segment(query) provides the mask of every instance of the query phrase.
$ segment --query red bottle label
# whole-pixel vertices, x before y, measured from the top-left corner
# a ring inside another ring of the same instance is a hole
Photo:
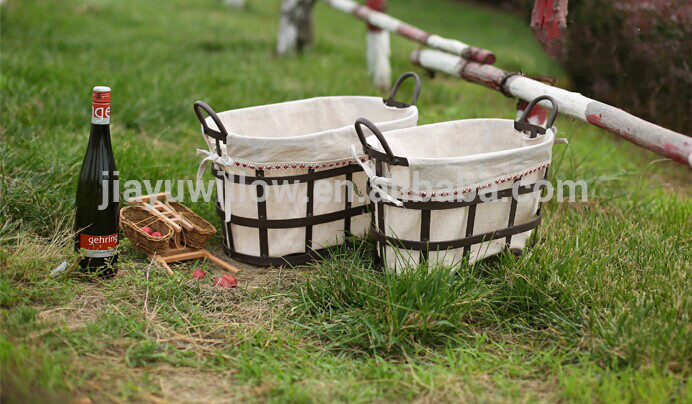
[[[110,122],[110,88],[102,86],[94,87],[92,99],[92,123],[99,125],[108,125]]]
[[[110,235],[94,235],[80,234],[80,249],[84,250],[84,255],[87,257],[103,258],[115,256],[118,243],[118,233]]]

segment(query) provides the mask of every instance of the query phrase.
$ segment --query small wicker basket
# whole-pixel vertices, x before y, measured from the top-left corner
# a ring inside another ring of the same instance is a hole
[[[120,222],[124,233],[132,242],[136,246],[148,254],[163,253],[169,246],[169,242],[174,233],[173,229],[166,223],[143,207],[137,206],[129,206],[120,210]],[[154,237],[142,230],[145,225],[153,230],[161,233],[162,237]]]
[[[193,225],[193,229],[189,230],[183,229],[182,234],[185,245],[195,248],[203,248],[207,242],[216,232],[216,228],[200,216],[198,215],[186,206],[178,202],[168,201],[169,206],[179,213],[185,219]]]

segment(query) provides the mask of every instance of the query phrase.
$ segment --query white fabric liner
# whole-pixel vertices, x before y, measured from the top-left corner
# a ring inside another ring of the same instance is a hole
[[[233,175],[255,176],[255,170],[238,166],[236,162],[269,165],[300,164],[317,164],[353,160],[349,147],[360,142],[353,126],[357,118],[367,117],[385,131],[417,125],[418,111],[416,107],[396,108],[385,105],[381,97],[338,96],[316,98],[233,110],[217,114],[228,132],[227,147],[223,147],[222,157],[230,157],[226,164],[219,164],[220,159],[213,159],[215,167]],[[267,219],[305,218],[307,207],[307,183],[301,183],[297,188],[297,199],[292,203],[285,192],[280,199],[281,186],[270,185],[267,189]],[[221,207],[228,206],[234,215],[251,218],[258,218],[257,201],[246,196],[255,195],[255,187],[225,180],[225,185],[231,187],[234,197],[228,204],[224,199],[224,181],[217,180],[217,197]],[[284,229],[268,229],[269,257],[276,257],[305,252],[305,227]],[[313,197],[313,214],[318,215],[344,210],[346,194],[344,187],[345,175],[315,181],[315,196],[322,187],[340,190],[329,195],[340,195],[321,201]],[[316,250],[344,243],[344,219],[313,226],[312,249]],[[232,232],[235,252],[260,257],[259,229],[232,224]],[[365,173],[359,171],[352,174],[355,192],[363,196],[362,200],[357,196],[352,199],[352,207],[368,204]],[[351,218],[351,233],[358,236],[366,236],[369,226],[369,214],[365,213]],[[263,171],[266,177],[307,174],[308,168],[283,168]],[[215,139],[205,136],[211,152],[216,153]],[[218,129],[210,117],[205,121],[211,129]],[[243,201],[237,198],[242,192],[246,197]],[[230,248],[227,234],[224,243]],[[331,168],[315,168],[316,172]]]
[[[348,146],[359,141],[353,127],[356,118],[365,117],[374,122],[384,131],[416,126],[418,118],[418,111],[416,107],[398,108],[385,105],[382,98],[361,96],[334,96],[313,98],[239,109],[223,112],[218,114],[228,133],[226,155],[237,161],[275,165],[289,163],[326,163],[351,159]],[[218,129],[209,116],[206,121],[209,128]]]
[[[478,188],[480,194],[491,184],[498,190],[511,188],[518,175],[522,186],[532,184],[542,179],[551,160],[555,129],[550,129],[533,139],[514,129],[514,121],[498,119],[471,119],[421,126],[387,132],[384,136],[394,155],[407,158],[409,167],[385,164],[383,177],[394,179],[394,184],[386,190],[395,198],[414,200],[426,199],[419,194],[424,191],[429,200],[431,191],[437,193],[431,200],[453,200],[449,196],[443,197],[439,193],[458,191],[461,198],[462,192]],[[431,211],[430,241],[448,241],[466,237],[468,207],[454,209]],[[419,242],[421,229],[421,211],[384,205],[385,235]],[[473,235],[490,232],[508,227],[511,197],[477,205]],[[419,251],[385,247],[385,261],[387,268],[398,272],[406,268],[419,265]],[[518,203],[514,224],[519,225],[534,220],[538,207],[538,198],[533,194],[522,195]],[[505,238],[471,246],[470,263],[499,253],[505,248]],[[444,251],[431,251],[428,260],[431,268],[437,264],[455,266],[463,260],[463,248]],[[511,236],[510,250],[523,250],[532,231]],[[371,146],[384,151],[375,135],[366,139]],[[416,183],[416,172],[419,182],[428,181],[433,185],[428,189],[421,187],[412,188]]]

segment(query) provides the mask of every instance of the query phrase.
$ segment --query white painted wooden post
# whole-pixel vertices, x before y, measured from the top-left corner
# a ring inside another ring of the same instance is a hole
[[[316,0],[282,0],[280,21],[276,53],[279,55],[289,54],[297,51],[301,51],[312,43],[313,39],[312,14],[313,7]]]
[[[389,32],[378,27],[368,23],[367,28],[367,60],[368,68],[372,82],[377,88],[385,90],[389,89],[391,81],[390,48],[390,36]],[[367,6],[371,9],[380,12],[385,12],[387,4],[385,0],[367,0]]]

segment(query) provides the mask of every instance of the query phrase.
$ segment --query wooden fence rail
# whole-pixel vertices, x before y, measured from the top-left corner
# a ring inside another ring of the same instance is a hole
[[[646,121],[617,108],[589,98],[577,93],[558,88],[527,77],[520,74],[507,72],[495,66],[468,61],[450,54],[434,50],[416,50],[411,55],[412,63],[427,69],[440,71],[502,92],[510,96],[529,101],[541,95],[550,95],[558,101],[561,113],[582,120],[619,136],[635,144],[682,164],[692,166],[692,138],[661,127]],[[544,107],[551,106],[545,102]]]
[[[429,47],[440,50],[472,60],[481,63],[493,64],[496,61],[495,55],[491,51],[475,47],[453,39],[444,38],[437,35],[431,34],[419,28],[401,21],[384,13],[380,12],[359,4],[355,1],[351,0],[323,0],[323,2],[338,10],[365,21],[371,25],[398,35]]]
[[[425,49],[414,51],[410,57],[413,63],[426,69],[440,71],[502,92],[506,95],[528,101],[540,95],[550,95],[560,103],[560,112],[601,128],[646,149],[677,162],[692,167],[692,138],[661,127],[632,115],[622,110],[587,97],[534,80],[517,73],[507,72],[491,64],[496,60],[492,52],[470,46],[461,42],[433,35],[385,14],[361,5],[352,0],[322,0],[327,4],[336,9],[365,21],[370,25],[400,35],[437,50]],[[316,0],[283,0],[277,53],[282,54],[301,49],[312,39],[311,11]]]

